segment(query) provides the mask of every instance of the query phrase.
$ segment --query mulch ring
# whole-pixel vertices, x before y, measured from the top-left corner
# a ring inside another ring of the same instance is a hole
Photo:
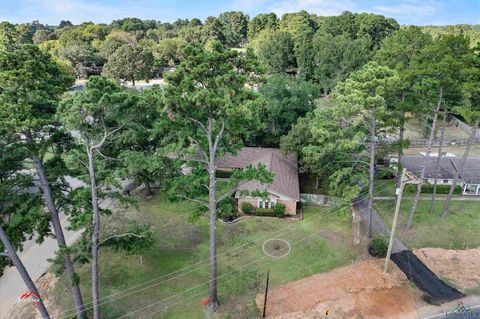
[[[282,239],[269,239],[263,243],[262,248],[263,252],[268,256],[276,259],[283,258],[289,255],[291,251],[291,245],[286,241]]]

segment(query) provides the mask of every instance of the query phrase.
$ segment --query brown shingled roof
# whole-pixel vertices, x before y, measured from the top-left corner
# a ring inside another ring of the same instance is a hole
[[[263,185],[255,181],[251,181],[244,184],[240,187],[240,191],[245,189],[251,191],[264,188],[271,192],[299,201],[300,197],[298,174],[298,164],[296,154],[291,154],[284,156],[278,148],[244,147],[238,151],[236,155],[231,154],[227,154],[217,161],[217,166],[219,169],[226,168],[243,168],[249,165],[257,166],[261,162],[267,169],[275,174],[272,184],[268,185]]]

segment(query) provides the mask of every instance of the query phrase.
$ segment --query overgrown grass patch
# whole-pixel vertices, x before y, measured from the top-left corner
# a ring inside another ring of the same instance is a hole
[[[480,246],[480,202],[476,201],[465,201],[455,200],[450,203],[449,214],[444,222],[440,218],[445,201],[439,199],[435,204],[435,208],[432,215],[429,214],[431,202],[426,200],[419,201],[411,230],[406,230],[404,227],[408,218],[412,200],[402,200],[399,222],[399,230],[398,234],[403,241],[411,248],[431,247],[436,247],[448,249],[463,249],[472,248]],[[374,204],[377,211],[383,218],[388,225],[391,225],[394,209],[394,201],[388,201],[378,202]]]

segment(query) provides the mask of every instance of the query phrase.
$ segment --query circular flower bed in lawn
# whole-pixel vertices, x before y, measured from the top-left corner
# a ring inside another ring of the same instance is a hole
[[[291,245],[286,241],[282,239],[270,239],[266,241],[265,241],[262,246],[263,252],[268,256],[274,258],[283,258],[289,255],[291,251]]]

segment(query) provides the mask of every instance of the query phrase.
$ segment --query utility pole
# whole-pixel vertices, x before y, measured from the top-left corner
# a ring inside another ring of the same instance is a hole
[[[269,278],[269,271],[268,269],[267,274],[265,290],[264,302],[262,318],[265,318],[266,314],[267,295],[268,295]]]
[[[388,273],[388,265],[390,260],[391,254],[393,247],[393,243],[395,235],[395,231],[397,226],[398,220],[401,204],[404,186],[408,183],[413,184],[419,184],[420,180],[409,172],[407,172],[405,168],[403,168],[399,188],[396,189],[396,193],[397,197],[394,215],[391,230],[388,248],[384,266],[384,273]]]

